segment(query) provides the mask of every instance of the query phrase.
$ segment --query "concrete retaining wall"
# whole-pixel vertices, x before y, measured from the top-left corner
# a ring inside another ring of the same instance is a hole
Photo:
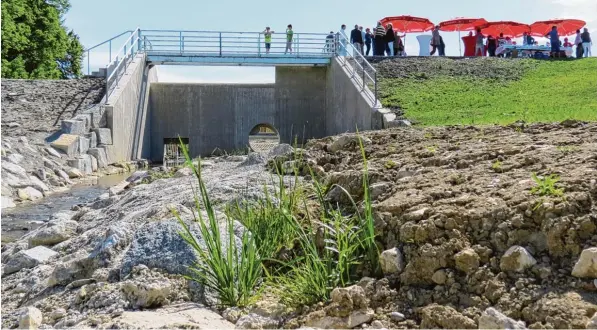
[[[191,156],[208,155],[218,148],[229,151],[246,147],[250,130],[255,126],[261,123],[269,123],[277,127],[274,84],[252,84],[248,85],[238,84],[222,85],[218,84],[153,83],[150,88],[148,108],[151,116],[151,161],[162,161],[163,155],[163,138],[171,138],[184,137],[189,138],[189,149]]]
[[[119,82],[119,87],[111,94],[105,107],[107,123],[112,132],[112,138],[113,144],[106,146],[108,160],[112,163],[123,161],[150,157],[150,150],[149,127],[146,106],[147,89],[150,83],[157,81],[156,69],[145,66],[145,54],[138,54],[130,64],[125,74]]]

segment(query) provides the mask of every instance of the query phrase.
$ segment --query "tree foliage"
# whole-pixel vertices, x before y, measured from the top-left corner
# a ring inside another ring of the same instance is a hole
[[[82,72],[82,62],[84,50],[77,35],[72,31],[68,31],[62,23],[62,17],[70,7],[69,0],[2,0],[1,6],[2,16],[1,28],[2,40],[2,48],[1,53],[2,69],[1,74],[2,78],[29,79],[50,79],[71,78],[80,76]]]

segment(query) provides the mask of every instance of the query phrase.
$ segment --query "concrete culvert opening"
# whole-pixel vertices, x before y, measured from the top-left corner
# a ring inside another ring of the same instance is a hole
[[[280,136],[277,130],[273,125],[263,123],[259,124],[252,128],[249,134],[249,145],[252,151],[262,153],[269,153],[274,147],[280,143]]]

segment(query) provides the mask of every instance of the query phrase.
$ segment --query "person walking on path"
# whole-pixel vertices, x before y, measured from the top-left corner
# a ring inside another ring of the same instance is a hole
[[[484,37],[482,33],[480,28],[477,28],[476,33],[476,39],[475,56],[480,53],[481,54],[477,56],[484,56],[484,42],[483,44]]]
[[[358,52],[362,54],[363,52],[363,40],[361,31],[358,29],[358,25],[355,25],[355,27],[351,32],[350,38],[350,42],[354,45]]]
[[[269,54],[270,52],[271,47],[272,33],[273,35],[274,31],[270,30],[270,27],[266,27],[266,29],[261,33],[264,34],[265,44],[266,54]]]
[[[366,48],[366,56],[369,56],[370,51],[373,37],[369,28],[367,28],[365,33],[365,37],[364,41]]]
[[[557,28],[557,26],[553,26],[551,31],[545,36],[550,39],[551,47],[551,52],[554,57],[559,55],[560,49],[560,42],[558,33]]]
[[[439,33],[439,27],[437,24],[432,32],[432,37],[431,41],[432,51],[430,52],[430,56],[433,56],[438,48],[441,46],[441,37]]]
[[[395,40],[395,35],[392,24],[387,24],[386,28],[385,43],[385,49],[388,56],[394,56],[394,49],[393,45]]]
[[[584,57],[590,57],[591,55],[591,51],[592,41],[590,35],[590,34],[587,28],[584,28],[584,30],[582,34],[581,33],[581,37],[583,48]]]
[[[386,32],[384,28],[380,22],[378,22],[375,31],[375,42],[374,55],[377,56],[383,56],[384,54],[386,44],[385,43],[385,38]]]
[[[289,53],[292,54],[292,50],[293,34],[292,26],[290,23],[287,27],[286,32],[286,45],[285,54]]]
[[[576,33],[576,37],[574,43],[576,47],[576,58],[582,58],[583,56],[583,45],[582,41],[581,34],[580,30],[577,30]]]

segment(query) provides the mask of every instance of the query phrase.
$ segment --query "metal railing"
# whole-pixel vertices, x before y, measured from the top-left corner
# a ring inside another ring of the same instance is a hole
[[[106,44],[108,44],[108,62],[112,62],[112,41],[119,38],[124,35],[128,33],[128,34],[132,34],[133,32],[132,30],[128,30],[107,40],[103,42],[88,48],[85,51],[87,55],[87,72],[88,76],[91,72],[90,67],[90,59],[91,51],[100,47]]]
[[[357,49],[352,43],[350,43],[348,38],[342,30],[341,32],[337,34],[337,56],[338,60],[348,71],[352,79],[360,86],[361,90],[372,102],[375,108],[381,106],[378,102],[377,70],[372,66],[362,54],[362,50]]]
[[[272,33],[271,38],[266,45],[266,37],[264,33],[256,32],[230,32],[196,31],[152,30],[143,30],[143,48],[149,55],[162,53],[171,55],[176,54],[194,56],[231,57],[254,56],[281,56],[304,57],[332,57],[334,52],[330,49],[327,34],[309,33],[294,33],[291,41],[289,43],[285,32],[279,33]]]
[[[266,45],[266,35],[262,32],[231,32],[156,30],[142,30],[138,28],[133,31],[128,31],[87,49],[88,57],[91,50],[108,43],[110,48],[109,57],[109,63],[106,67],[106,102],[127,70],[129,64],[140,51],[148,55],[166,55],[218,57],[257,57],[328,58],[337,57],[340,62],[348,71],[352,78],[360,87],[362,92],[373,102],[374,106],[378,107],[377,72],[359,51],[349,41],[343,32],[334,35],[317,33],[294,33],[291,41],[287,40],[286,32],[272,34]],[[120,49],[112,55],[111,41],[127,33],[131,33]]]
[[[117,87],[120,80],[126,72],[128,65],[140,50],[142,50],[141,35],[141,30],[138,28],[133,31],[129,37],[115,54],[115,56],[111,58],[109,63],[106,67],[106,103],[113,90]]]

